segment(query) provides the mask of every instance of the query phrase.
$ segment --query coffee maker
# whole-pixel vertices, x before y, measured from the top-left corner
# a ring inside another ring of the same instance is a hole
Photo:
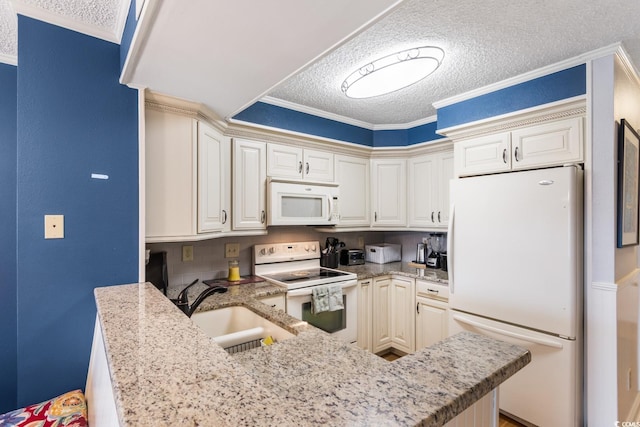
[[[434,268],[441,268],[441,252],[446,249],[445,242],[444,234],[440,233],[433,233],[428,239],[428,245],[430,249],[429,254],[426,259],[426,263],[427,267]]]

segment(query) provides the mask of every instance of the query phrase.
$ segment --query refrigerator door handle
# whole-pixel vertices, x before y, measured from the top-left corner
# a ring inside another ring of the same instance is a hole
[[[455,204],[452,204],[450,208],[450,214],[448,226],[447,241],[447,267],[448,277],[449,289],[450,295],[454,293],[453,269],[454,261],[454,256],[453,252],[454,246],[453,242],[454,240],[453,231],[454,233],[455,208]]]
[[[454,314],[452,319],[467,324],[476,328],[486,330],[497,334],[506,336],[524,341],[559,349],[563,348],[562,344],[554,341],[548,340],[504,330],[492,326],[486,325],[464,317],[460,315]]]

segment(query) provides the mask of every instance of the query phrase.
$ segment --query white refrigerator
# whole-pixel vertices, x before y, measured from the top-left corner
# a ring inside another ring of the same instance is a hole
[[[532,362],[500,386],[499,397],[500,409],[515,418],[539,426],[582,426],[582,308],[583,232],[582,171],[579,166],[560,167],[456,179],[451,182],[452,209],[448,237],[450,300],[450,334],[468,330],[528,348],[532,354]]]

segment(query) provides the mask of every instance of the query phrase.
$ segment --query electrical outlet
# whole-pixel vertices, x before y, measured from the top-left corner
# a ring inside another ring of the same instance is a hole
[[[182,261],[184,262],[188,262],[193,261],[194,258],[193,247],[192,245],[185,245],[183,246],[182,247]]]
[[[60,239],[64,238],[64,215],[45,215],[44,217],[45,239]]]
[[[239,257],[239,243],[229,243],[225,244],[225,258],[235,258]]]
[[[364,249],[364,238],[362,237],[358,237],[358,248]]]

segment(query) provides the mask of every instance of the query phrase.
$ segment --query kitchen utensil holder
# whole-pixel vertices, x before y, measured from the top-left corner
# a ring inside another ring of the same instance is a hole
[[[339,264],[339,252],[331,252],[333,253],[321,254],[320,261],[320,263],[321,267],[332,268],[337,268]]]

